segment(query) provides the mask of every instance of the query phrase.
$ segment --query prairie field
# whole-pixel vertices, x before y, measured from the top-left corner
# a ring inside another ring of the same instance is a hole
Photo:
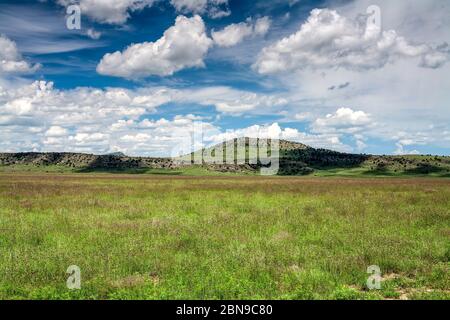
[[[4,172],[0,174],[0,299],[450,299],[450,178],[374,178],[219,176],[200,177],[135,174],[12,173]],[[77,265],[81,271],[81,290],[69,290],[66,285],[67,267]],[[369,290],[366,285],[369,274],[367,268],[373,265],[380,266],[382,281],[380,290]]]

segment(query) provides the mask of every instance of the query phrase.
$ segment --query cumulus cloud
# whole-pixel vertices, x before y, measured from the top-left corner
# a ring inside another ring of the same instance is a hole
[[[203,20],[198,14],[193,17],[189,18],[182,16],[176,17],[175,25],[166,30],[161,38],[154,42],[148,42],[133,44],[124,50],[106,54],[97,66],[97,72],[106,75],[135,79],[153,75],[162,76],[169,76],[183,69],[195,67],[204,67],[204,58],[213,44],[223,47],[235,46],[247,37],[265,35],[270,28],[271,20],[265,16],[254,21],[250,19],[242,23],[229,25],[223,30],[212,33],[213,41],[208,37]]]
[[[197,15],[191,18],[183,16],[177,16],[175,25],[166,30],[161,38],[155,42],[147,42],[136,44],[130,46],[122,52],[109,53],[104,56],[97,67],[97,71],[101,74],[119,77],[132,78],[140,78],[152,75],[167,76],[186,68],[199,67],[204,67],[203,59],[212,44],[212,40],[206,35],[204,22],[200,16]]]
[[[45,136],[50,137],[58,137],[65,136],[67,133],[67,129],[63,128],[59,126],[52,126],[46,131]]]
[[[157,1],[155,0],[57,0],[57,3],[66,7],[73,4],[80,5],[83,14],[85,14],[92,19],[97,22],[116,25],[124,24],[130,16],[130,12],[138,11],[151,6]]]
[[[224,105],[228,106],[222,111],[232,114],[258,112],[265,114],[272,113],[277,105],[287,103],[281,97],[256,94],[251,92],[241,91],[226,87],[216,87],[193,89],[175,89],[164,87],[129,89],[119,88],[96,89],[83,87],[69,90],[59,90],[54,88],[52,82],[38,81],[31,84],[7,89],[0,86],[0,121],[1,131],[0,148],[3,152],[34,151],[62,151],[95,153],[99,154],[120,151],[130,155],[153,156],[170,156],[173,148],[185,140],[195,125],[201,125],[205,133],[205,143],[212,144],[237,137],[261,137],[261,132],[266,133],[268,137],[297,141],[311,146],[347,152],[360,151],[367,147],[367,136],[376,136],[376,123],[371,115],[363,111],[356,111],[349,108],[342,108],[331,114],[318,118],[308,113],[298,114],[297,118],[311,123],[308,131],[301,131],[295,128],[281,127],[277,122],[266,126],[256,125],[234,130],[223,131],[207,117],[201,117],[195,114],[180,114],[171,118],[152,119],[152,114],[161,106],[168,103],[184,104],[213,105],[219,110]],[[433,132],[416,133],[406,132],[395,135],[392,130],[379,132],[378,137],[401,144],[403,152],[409,152],[410,146],[441,143],[444,147],[450,140],[443,141],[442,130],[435,128]],[[345,143],[350,136],[356,142],[354,147]],[[253,106],[247,111],[242,111],[240,104]]]
[[[356,151],[360,152],[368,147],[365,142],[367,139],[365,135],[372,129],[377,127],[378,125],[374,120],[371,115],[363,111],[355,111],[350,108],[340,108],[334,113],[328,114],[324,117],[320,117],[311,122],[310,127],[311,132],[320,136],[322,135],[329,136],[333,138],[349,137],[353,139],[355,143],[355,149],[345,145],[345,151]],[[344,150],[343,146],[340,150]]]
[[[177,156],[191,152],[191,142],[190,135],[195,130],[201,131],[205,140],[197,142],[196,149],[199,149],[207,145],[202,143],[209,141],[210,137],[220,132],[219,128],[192,115],[178,115],[171,119],[162,118],[157,120],[147,119],[140,121],[120,121],[113,125],[114,129],[110,135],[117,137],[112,143],[111,150],[121,151],[127,154],[131,154],[159,156]],[[184,150],[180,153],[176,151]]]
[[[192,104],[214,106],[218,109],[224,108],[221,112],[236,114],[246,112],[241,108],[243,104],[251,105],[251,109],[266,109],[286,102],[277,96],[260,95],[255,93],[237,90],[227,87],[214,87],[194,89],[176,89],[165,87],[144,87],[136,89],[112,88],[100,89],[83,87],[67,90],[55,89],[52,82],[38,81],[25,85],[17,85],[7,88],[0,86],[0,124],[1,128],[0,150],[13,152],[22,151],[66,151],[96,153],[105,153],[119,151],[132,155],[151,155],[155,156],[170,155],[170,148],[189,133],[190,127],[193,123],[201,122],[209,131],[210,135],[220,133],[220,129],[207,122],[211,119],[193,114],[175,116],[171,119],[150,120],[151,116],[158,107],[168,103],[181,104]]]
[[[227,16],[231,14],[228,4],[228,0],[170,0],[170,2],[177,12],[184,14],[188,14],[190,13],[202,15],[205,14],[212,18],[221,18]]]
[[[215,143],[219,143],[224,141],[228,141],[232,139],[244,137],[255,138],[260,138],[281,139],[298,142],[317,148],[326,148],[343,152],[350,152],[354,149],[352,147],[343,143],[340,139],[339,135],[335,134],[312,134],[303,132],[293,128],[283,128],[277,123],[273,123],[269,125],[254,125],[242,129],[228,130],[212,136],[209,139]]]
[[[23,59],[17,47],[15,42],[6,37],[7,36],[0,35],[0,75],[4,74],[21,73],[31,73],[37,70],[41,66],[38,64],[32,65]]]
[[[333,114],[329,114],[325,117],[316,119],[312,124],[312,128],[314,132],[327,133],[333,132],[346,133],[354,133],[359,132],[375,124],[374,123],[370,115],[362,111],[355,111],[349,108],[340,108]]]
[[[3,90],[0,96],[0,123],[6,131],[2,129],[3,149],[9,149],[4,145],[12,143],[14,148],[24,148],[29,151],[32,144],[48,151],[47,144],[54,147],[50,150],[60,151],[69,148],[74,151],[99,151],[94,145],[102,144],[106,148],[110,144],[104,139],[108,134],[107,128],[113,123],[123,119],[134,120],[145,114],[152,113],[156,107],[170,100],[170,94],[167,90],[158,88],[133,91],[120,88],[110,88],[105,90],[90,88],[80,88],[69,90],[58,90],[53,88],[53,82],[37,81],[31,84],[7,90]]]
[[[73,4],[80,5],[83,14],[85,14],[92,20],[101,23],[116,25],[121,25],[126,23],[130,17],[130,13],[137,12],[161,2],[163,0],[55,0],[60,5],[66,7]],[[178,13],[187,14],[191,14],[206,15],[213,19],[225,17],[231,14],[227,0],[170,0],[170,3]]]
[[[241,42],[246,38],[253,36],[262,36],[266,34],[270,28],[271,22],[270,17],[262,17],[253,22],[250,18],[245,22],[230,25],[219,31],[212,31],[211,35],[216,45],[222,47],[230,47],[236,45]]]
[[[258,72],[265,74],[309,68],[316,69],[331,69],[340,68],[357,71],[381,68],[387,64],[401,58],[420,58],[420,66],[428,68],[438,68],[449,60],[449,51],[445,45],[434,48],[426,44],[413,44],[393,30],[383,31],[375,24],[363,22],[359,19],[352,20],[342,16],[337,11],[326,9],[314,9],[305,23],[301,26],[299,31],[262,50],[258,57],[254,67]]]
[[[411,155],[420,154],[421,152],[414,148],[419,146],[423,146],[432,144],[437,139],[442,143],[442,139],[445,135],[445,131],[443,132],[433,126],[431,126],[427,132],[421,131],[418,130],[414,132],[400,131],[393,134],[389,137],[391,140],[395,141],[396,149],[392,154],[401,155]],[[435,134],[430,134],[433,132]]]
[[[252,35],[253,33],[253,26],[247,22],[242,22],[237,24],[232,24],[226,27],[220,31],[212,31],[211,35],[216,45],[222,47],[230,47],[242,42],[243,39]]]

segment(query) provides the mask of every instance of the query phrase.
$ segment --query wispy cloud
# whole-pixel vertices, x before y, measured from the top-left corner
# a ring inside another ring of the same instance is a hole
[[[83,30],[67,30],[64,12],[57,10],[44,10],[40,7],[36,6],[29,6],[25,9],[24,6],[4,5],[0,5],[0,33],[4,34],[16,42],[20,51],[25,54],[49,54],[75,51],[84,49],[101,47],[107,44],[101,41],[93,41],[87,37]]]

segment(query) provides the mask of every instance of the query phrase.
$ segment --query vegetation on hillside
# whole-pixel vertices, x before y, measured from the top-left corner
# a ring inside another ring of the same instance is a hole
[[[129,157],[122,154],[96,155],[65,153],[28,153],[0,154],[0,171],[18,171],[22,170],[39,171],[89,172],[134,173],[150,173],[179,175],[200,174],[238,174],[242,175],[257,174],[263,165],[252,157],[262,152],[258,146],[259,140],[255,139],[242,138],[245,142],[244,158],[240,159],[236,148],[238,143],[237,139],[175,159],[162,158]],[[314,149],[303,144],[282,140],[277,141],[280,147],[279,156],[279,175],[361,176],[421,176],[450,177],[450,157],[438,156],[382,156],[344,153],[323,149]],[[213,164],[204,158],[213,155],[219,149],[225,162],[228,148],[232,152],[232,159],[227,159],[227,164]]]

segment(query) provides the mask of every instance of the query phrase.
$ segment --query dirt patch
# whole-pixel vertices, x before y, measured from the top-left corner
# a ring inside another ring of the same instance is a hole
[[[117,280],[112,283],[113,286],[117,288],[130,288],[134,287],[141,286],[147,283],[151,283],[155,285],[159,284],[160,280],[159,276],[155,273],[151,273],[147,275],[144,275],[140,274],[128,276]]]

